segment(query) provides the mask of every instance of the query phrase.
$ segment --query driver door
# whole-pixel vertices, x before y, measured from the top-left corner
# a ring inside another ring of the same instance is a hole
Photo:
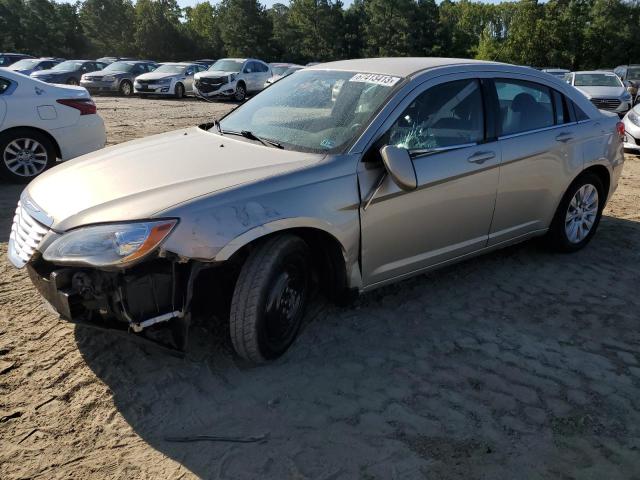
[[[361,208],[362,270],[364,287],[368,288],[477,251],[486,247],[496,199],[500,158],[500,151],[492,133],[491,122],[486,122],[481,81],[474,78],[453,81],[433,80],[403,101],[383,126],[386,132],[365,155],[358,174],[362,199]],[[378,152],[383,145],[392,145],[407,149],[412,157],[418,183],[417,190],[402,191],[387,174],[379,184],[385,172]],[[379,189],[372,197],[377,185]]]

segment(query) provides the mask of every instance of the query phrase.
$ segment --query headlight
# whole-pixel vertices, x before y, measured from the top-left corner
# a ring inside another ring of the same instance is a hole
[[[632,110],[628,113],[627,117],[634,125],[639,126],[640,126],[640,115],[634,110]]]
[[[89,265],[98,267],[113,266],[119,266],[133,262],[155,250],[168,235],[176,224],[178,220],[162,220],[157,221],[102,225],[79,228],[64,234],[50,245],[43,253],[44,259],[55,263]]]
[[[106,75],[108,76],[104,76],[102,80],[107,82],[111,82],[116,80],[115,76],[114,76]]]
[[[624,92],[626,93],[623,93],[622,97],[621,97],[623,101],[630,101],[631,99],[631,94],[628,92]]]
[[[171,83],[171,79],[161,79],[154,83],[163,84],[169,84]]]

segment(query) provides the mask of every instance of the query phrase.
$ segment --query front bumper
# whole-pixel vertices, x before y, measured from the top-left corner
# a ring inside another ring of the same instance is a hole
[[[625,131],[624,144],[624,148],[629,150],[640,151],[640,126],[636,125],[626,118],[624,119]]]
[[[101,92],[119,92],[119,81],[117,80],[106,82],[108,81],[88,80],[82,79],[80,82],[80,86],[84,87],[90,92],[94,93]]]
[[[194,83],[193,89],[196,96],[201,96],[209,98],[214,97],[225,98],[234,96],[236,93],[236,81],[229,82],[224,84],[217,85],[207,84],[197,79]]]
[[[87,268],[55,266],[38,256],[27,265],[28,273],[33,284],[47,302],[63,319],[73,323],[120,332],[136,339],[148,341],[175,352],[185,352],[190,318],[190,306],[194,275],[198,269],[189,264],[175,264],[165,259],[156,259],[124,271],[109,271]]]
[[[164,84],[142,84],[136,81],[134,84],[134,89],[135,93],[140,94],[165,95],[172,95],[173,93],[172,83]]]

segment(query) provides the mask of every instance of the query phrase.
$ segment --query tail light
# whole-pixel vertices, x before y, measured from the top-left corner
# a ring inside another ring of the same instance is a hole
[[[623,139],[625,135],[625,127],[623,122],[622,121],[618,121],[616,125],[616,130],[621,139]]]
[[[97,113],[97,109],[96,105],[92,99],[58,99],[57,103],[76,109],[80,111],[80,115],[88,115]]]

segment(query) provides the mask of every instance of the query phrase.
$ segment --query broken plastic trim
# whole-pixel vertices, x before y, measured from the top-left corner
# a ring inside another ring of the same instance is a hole
[[[142,332],[145,328],[149,327],[158,323],[165,322],[175,318],[183,318],[185,314],[183,311],[175,311],[168,313],[164,314],[145,320],[141,322],[130,322],[130,326],[132,330],[136,333]],[[123,311],[123,313],[127,313]]]

